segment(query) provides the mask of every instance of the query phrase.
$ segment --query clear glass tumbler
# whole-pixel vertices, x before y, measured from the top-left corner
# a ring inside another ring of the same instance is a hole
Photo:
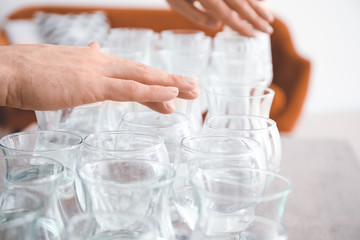
[[[164,239],[172,240],[175,238],[168,207],[169,193],[170,188],[175,176],[175,171],[167,164],[159,162],[130,158],[132,159],[103,159],[85,164],[78,169],[79,175],[83,183],[86,194],[86,203],[88,211],[95,211],[114,212],[119,211],[141,217],[149,218],[153,223],[157,234]]]
[[[272,54],[271,55],[270,34],[263,34],[259,33],[256,37],[252,38],[243,36],[234,31],[224,31],[216,34],[214,38],[214,47],[213,49],[214,53],[219,53],[223,56],[221,61],[217,61],[214,67],[223,69],[225,74],[220,75],[226,78],[233,82],[239,80],[245,74],[254,74],[259,75],[265,80],[267,87],[271,84],[273,77]]]
[[[160,38],[161,48],[156,53],[157,61],[160,69],[170,73],[191,76],[197,78],[197,84],[201,93],[205,92],[205,89],[207,85],[206,78],[210,54],[211,50],[212,38],[204,34],[204,32],[198,30],[182,29],[172,29],[168,30],[165,30],[160,33]],[[176,99],[173,101],[176,107],[175,111],[187,115],[193,124],[195,129],[198,129],[202,124],[202,115],[207,109],[207,103],[205,94],[201,94],[197,99],[193,100]]]
[[[194,236],[203,236],[203,239],[252,239],[248,238],[244,235],[254,222],[254,217],[259,216],[281,224],[287,198],[292,188],[292,183],[285,177],[269,171],[256,169],[238,168],[233,167],[231,168],[201,168],[193,172],[190,180],[198,197],[198,220],[194,230]]]
[[[44,210],[44,203],[40,197],[35,193],[27,190],[15,189],[0,189],[0,239],[5,240],[37,240],[36,228],[37,220]]]
[[[83,105],[77,107],[58,110],[46,111],[35,111],[38,125],[40,130],[52,130],[65,131],[78,134],[83,137],[89,134],[94,132],[115,130],[118,123],[118,118],[114,124],[113,119],[113,115],[119,115],[113,108],[108,109],[108,101],[104,101],[95,103]],[[120,116],[122,116],[123,109],[120,110]]]
[[[244,115],[239,115],[235,114],[233,115],[218,115],[208,118],[205,122],[202,129],[202,134],[217,134],[226,135],[230,134],[234,135],[238,135],[254,139],[260,143],[263,150],[268,163],[268,170],[276,172],[280,172],[282,154],[282,150],[280,134],[275,121],[271,119],[263,117],[258,116]]]
[[[237,167],[253,168],[257,169],[260,168],[267,169],[267,163],[260,145],[257,141],[245,137],[230,135],[223,136],[219,135],[193,135],[183,139],[181,143],[181,148],[174,164],[176,172],[176,177],[172,188],[174,204],[178,212],[179,218],[176,222],[176,226],[175,230],[181,231],[186,233],[186,228],[194,229],[196,222],[197,208],[196,195],[193,187],[190,182],[191,172],[202,167],[208,167],[210,161],[212,168]]]
[[[61,234],[63,230],[65,221],[63,213],[60,208],[58,194],[58,186],[63,181],[64,175],[64,166],[56,160],[39,156],[5,156],[0,159],[0,161],[6,161],[6,175],[4,183],[4,186],[9,189],[25,189],[33,192],[42,199],[44,206],[44,210],[37,220],[37,239],[61,239]]]
[[[76,163],[78,160],[83,139],[81,136],[73,133],[62,131],[41,131],[20,132],[4,136],[4,137],[0,139],[0,148],[5,156],[16,156],[20,155],[41,156],[54,159],[64,165],[64,176],[58,188],[58,195],[63,213],[66,219],[79,211],[75,188],[75,173]]]
[[[150,64],[150,56],[152,48],[153,40],[155,34],[152,29],[142,28],[112,28],[108,34],[105,41],[101,46],[106,49],[106,53],[115,56],[139,62],[146,64]]]
[[[180,143],[183,138],[190,135],[194,132],[192,125],[189,119],[186,115],[178,113],[166,114],[161,114],[154,111],[143,111],[141,112],[130,112],[125,114],[120,124],[119,129],[123,130],[132,131],[137,131],[149,134],[160,136],[164,140],[169,156],[170,162],[173,163],[176,156],[176,152],[180,149]]]
[[[212,85],[207,88],[206,91],[208,102],[208,110],[206,118],[216,115],[242,114],[266,117],[268,118],[270,113],[271,108],[275,92],[270,88],[253,85],[231,84],[215,84],[217,85]]]

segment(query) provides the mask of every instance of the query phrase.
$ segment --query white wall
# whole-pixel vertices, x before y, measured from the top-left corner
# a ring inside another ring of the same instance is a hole
[[[360,112],[360,25],[360,0],[299,0],[295,1],[277,0],[270,0],[270,4],[277,15],[287,22],[289,28],[292,34],[295,45],[301,54],[309,59],[312,63],[312,68],[309,95],[308,95],[304,112],[308,114],[329,113]]]
[[[360,113],[360,10],[360,0],[355,0],[268,0],[276,15],[286,22],[293,37],[294,43],[300,54],[309,59],[312,63],[312,69],[309,93],[305,105],[304,114],[355,112]],[[100,1],[92,0],[4,0],[0,0],[0,20],[4,19],[7,14],[22,6],[59,3],[63,4],[78,5],[139,7],[166,8],[167,4],[165,0],[104,0]]]

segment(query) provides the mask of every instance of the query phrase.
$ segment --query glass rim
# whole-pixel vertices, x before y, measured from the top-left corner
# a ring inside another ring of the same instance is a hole
[[[272,119],[260,116],[253,115],[239,114],[231,114],[227,115],[214,115],[205,120],[205,123],[209,128],[217,130],[223,130],[245,132],[249,132],[260,131],[258,132],[265,131],[270,131],[275,128],[277,128],[277,123]],[[226,128],[215,126],[210,122],[214,119],[240,119],[238,118],[243,118],[258,119],[267,123],[271,125],[270,126],[263,128],[259,128],[253,129],[249,128],[243,129],[235,128]]]
[[[231,157],[232,158],[238,156],[244,156],[253,154],[257,152],[257,151],[261,151],[261,146],[259,142],[254,139],[234,134],[229,135],[213,134],[195,134],[197,135],[192,135],[184,137],[181,141],[181,148],[186,151],[191,153],[195,153],[199,155],[206,155],[210,154],[214,156],[220,156],[223,158]],[[236,153],[232,154],[229,156],[224,155],[224,153],[218,152],[220,153],[208,152],[203,152],[192,148],[188,145],[189,141],[193,140],[194,139],[199,139],[210,138],[208,137],[215,138],[219,138],[230,139],[228,138],[244,139],[248,140],[256,145],[255,149],[250,152],[240,153]]]
[[[24,224],[24,221],[29,222],[36,219],[40,216],[44,209],[44,203],[42,199],[35,193],[29,190],[25,189],[6,189],[5,191],[1,190],[1,193],[17,193],[24,194],[32,200],[34,201],[36,206],[32,209],[25,213],[25,214],[10,220],[10,221],[6,222],[2,222],[0,225],[0,230],[7,229],[5,228],[12,227],[16,227]]]
[[[190,120],[185,114],[177,112],[174,112],[170,114],[164,115],[165,116],[169,118],[175,119],[180,119],[183,121],[175,121],[175,123],[163,124],[165,123],[149,123],[143,124],[145,123],[134,122],[127,119],[130,116],[135,116],[139,115],[141,116],[150,114],[151,115],[158,115],[162,116],[158,113],[150,111],[139,111],[135,112],[129,112],[124,115],[121,121],[120,126],[123,121],[134,126],[150,128],[157,127],[155,128],[165,129],[170,128],[174,126],[180,126],[184,124],[184,122],[189,123],[190,123]],[[134,119],[138,119],[140,118],[136,118]]]
[[[34,159],[46,160],[46,163],[50,162],[51,163],[52,163],[58,167],[58,171],[54,174],[52,174],[49,176],[43,177],[39,179],[32,180],[24,182],[20,182],[20,184],[16,182],[15,183],[11,182],[12,186],[19,188],[28,186],[39,185],[49,182],[54,181],[63,177],[65,171],[65,167],[62,163],[55,159],[38,155],[13,155],[9,156],[5,155],[7,156],[0,156],[0,161],[9,159],[9,160],[13,161],[12,159],[16,160],[19,159],[31,160]]]
[[[220,81],[217,82],[207,87],[206,88],[206,92],[209,94],[223,96],[231,98],[245,98],[258,99],[270,97],[274,97],[275,93],[276,92],[272,89],[268,87],[264,87],[256,84],[258,84],[261,82],[255,82],[257,83],[253,85],[249,84],[242,84],[230,83],[225,85],[220,83]],[[254,96],[234,95],[229,95],[229,93],[225,93],[216,91],[218,87],[218,89],[237,89],[242,87],[245,87],[250,89],[254,89],[263,90],[265,94],[258,96]]]
[[[171,183],[175,179],[176,173],[175,171],[169,164],[157,161],[153,161],[145,159],[121,158],[103,158],[105,159],[98,160],[83,164],[82,166],[77,169],[78,174],[81,180],[89,184],[93,185],[110,186],[112,187],[131,188],[135,189],[142,188],[145,186],[149,186],[149,188],[155,188],[159,187],[164,186]],[[96,165],[108,163],[113,163],[111,162],[126,163],[136,163],[140,165],[144,165],[144,163],[155,164],[162,167],[167,172],[169,172],[168,177],[166,173],[165,179],[161,178],[161,182],[154,183],[152,179],[143,180],[138,182],[130,183],[118,183],[113,181],[100,179],[95,179],[90,176],[82,171],[82,169],[89,165]]]
[[[73,150],[80,147],[81,146],[83,142],[83,138],[79,135],[75,133],[67,131],[49,130],[38,130],[36,131],[26,131],[9,134],[4,136],[5,137],[0,138],[0,148],[11,151],[20,152],[26,154],[30,154],[37,153],[41,154],[48,153],[63,151],[68,151]],[[71,136],[75,138],[78,138],[78,142],[72,145],[68,146],[64,146],[60,148],[56,149],[36,150],[24,150],[13,148],[11,148],[8,146],[3,145],[3,142],[8,139],[19,136],[32,135],[50,134],[54,134],[54,133],[66,135]]]
[[[237,169],[226,167],[228,168],[219,168],[213,169],[209,168],[205,169],[197,169],[192,172],[190,177],[190,181],[193,187],[198,191],[212,197],[235,201],[235,200],[250,201],[259,201],[259,202],[275,200],[288,195],[292,191],[293,185],[290,179],[284,176],[274,172],[268,170],[249,168],[235,168]],[[211,191],[208,191],[201,187],[196,184],[193,179],[195,175],[199,172],[204,171],[202,172],[209,171],[216,171],[214,170],[230,171],[245,172],[243,171],[250,172],[256,172],[266,174],[266,176],[270,176],[273,178],[272,183],[276,179],[281,181],[287,186],[282,190],[275,193],[268,194],[266,193],[262,196],[247,197],[237,196],[227,196],[222,193],[215,193]]]
[[[118,131],[105,131],[101,132],[93,133],[90,134],[85,137],[83,143],[83,147],[96,151],[99,151],[105,153],[117,153],[124,152],[128,153],[137,152],[148,151],[152,151],[152,149],[157,150],[166,145],[164,141],[160,136],[153,134],[139,132],[124,130],[120,130]],[[87,140],[89,141],[91,137],[96,137],[96,135],[100,136],[101,135],[108,135],[106,134],[125,135],[133,135],[145,137],[149,139],[153,139],[156,144],[145,148],[132,149],[128,150],[123,149],[119,150],[113,150],[109,149],[101,148],[91,145],[87,142]]]

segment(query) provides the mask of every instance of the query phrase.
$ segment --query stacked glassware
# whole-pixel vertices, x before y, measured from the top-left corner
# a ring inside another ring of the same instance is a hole
[[[221,240],[284,240],[288,238],[282,221],[287,197],[292,189],[291,181],[278,173],[281,169],[281,142],[276,122],[268,117],[275,92],[269,88],[272,78],[271,54],[268,35],[262,34],[255,38],[247,38],[232,32],[221,32],[212,39],[200,31],[180,30],[168,30],[156,33],[149,29],[117,28],[110,31],[103,41],[103,52],[153,66],[168,72],[196,77],[201,94],[198,100],[175,100],[176,112],[166,115],[160,114],[135,103],[102,102],[65,110],[36,112],[39,127],[38,131],[13,133],[0,139],[2,154],[0,158],[0,239],[116,239]]]

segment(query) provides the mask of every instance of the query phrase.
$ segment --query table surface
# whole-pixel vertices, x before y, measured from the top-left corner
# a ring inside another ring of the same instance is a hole
[[[283,160],[280,174],[289,178],[293,183],[293,189],[288,198],[284,216],[283,222],[289,233],[289,240],[326,240],[356,240],[360,239],[360,164],[359,160],[348,142],[343,140],[329,139],[302,139],[286,137],[282,137],[283,153]]]

